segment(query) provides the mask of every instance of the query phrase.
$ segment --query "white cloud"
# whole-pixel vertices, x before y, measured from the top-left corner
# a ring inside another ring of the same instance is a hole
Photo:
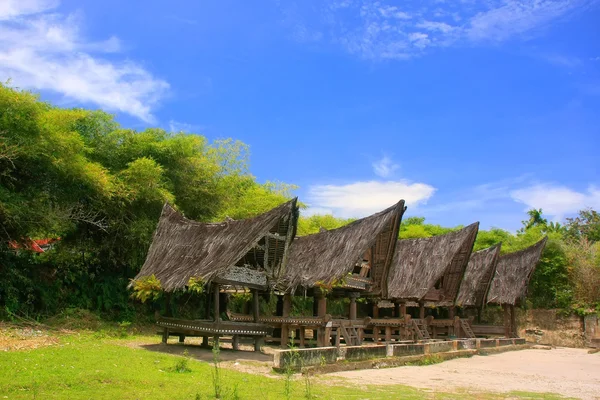
[[[426,202],[434,193],[436,189],[428,184],[420,183],[414,183],[404,180],[398,181],[372,181],[358,182],[342,185],[317,185],[309,187],[308,203],[316,208],[330,210],[336,215],[342,217],[362,217],[382,210],[396,203],[401,199],[405,200],[407,205],[412,207]]]
[[[457,28],[448,24],[443,22],[431,21],[424,21],[417,24],[416,25],[417,28],[420,28],[425,29],[431,31],[438,31],[444,33],[449,33],[456,29],[458,29]]]
[[[298,40],[304,42],[306,37],[317,37],[341,45],[348,52],[367,59],[405,59],[421,55],[428,49],[456,45],[482,45],[489,41],[498,42],[529,34],[575,11],[585,10],[587,6],[596,5],[598,0],[502,0],[438,2],[402,2],[402,9],[391,5],[389,1],[331,1],[322,3],[322,8],[313,6],[309,7],[297,2],[280,2],[286,23],[295,31],[302,27]]]
[[[0,4],[0,20],[6,20],[25,15],[34,14],[55,8],[58,4],[58,0],[3,0]]]
[[[590,186],[585,192],[579,192],[565,186],[542,183],[511,191],[510,194],[511,198],[518,202],[526,205],[526,210],[533,208],[541,208],[544,213],[559,219],[566,215],[575,213],[582,209],[589,207],[596,208],[600,208],[600,189],[594,186]]]
[[[477,13],[470,21],[467,31],[468,37],[475,40],[493,40],[498,41],[505,40],[515,35],[521,34],[543,25],[555,19],[564,15],[575,8],[589,3],[591,1],[578,0],[508,0],[501,5],[485,11]]]
[[[169,122],[169,131],[172,132],[182,132],[190,133],[202,128],[197,125],[181,122],[176,121],[171,119]]]
[[[542,59],[552,64],[560,67],[573,68],[580,67],[583,63],[580,58],[565,55],[557,54],[545,54],[541,55]]]
[[[373,170],[375,174],[383,178],[387,178],[391,176],[399,167],[399,165],[394,163],[388,156],[384,156],[379,160],[373,163],[372,164]]]
[[[118,38],[112,37],[102,41],[87,41],[80,31],[83,19],[77,14],[64,15],[50,12],[59,4],[55,1],[41,0],[9,0],[0,6],[0,77],[1,81],[11,80],[15,86],[37,90],[46,90],[58,93],[69,99],[82,103],[91,103],[111,111],[127,113],[147,122],[153,122],[153,109],[169,87],[168,83],[155,77],[143,67],[131,61],[110,61],[96,54],[120,52],[121,46]]]

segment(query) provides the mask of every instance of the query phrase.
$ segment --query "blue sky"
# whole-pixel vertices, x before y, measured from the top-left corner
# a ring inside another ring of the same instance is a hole
[[[262,181],[277,180],[299,185],[298,196],[312,207],[307,212],[330,212],[343,217],[366,215],[406,198],[409,216],[425,216],[429,222],[452,225],[481,221],[482,227],[518,228],[527,208],[542,208],[549,218],[560,220],[585,207],[600,208],[600,181],[598,177],[600,137],[600,2],[587,0],[383,1],[334,0],[308,1],[147,1],[1,0],[0,5],[0,78],[14,86],[40,91],[43,98],[62,105],[101,108],[114,113],[122,124],[139,130],[149,126],[200,133],[212,138],[233,137],[251,145],[252,172]]]

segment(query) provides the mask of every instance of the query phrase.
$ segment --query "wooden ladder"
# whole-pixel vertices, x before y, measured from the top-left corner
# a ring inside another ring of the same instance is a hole
[[[476,338],[476,337],[470,325],[467,320],[463,319],[460,319],[460,323],[461,327],[465,333],[466,337],[471,338]]]
[[[430,336],[426,326],[425,325],[423,320],[419,319],[412,319],[412,326],[419,340],[429,340]]]
[[[361,345],[359,336],[356,327],[351,325],[345,326],[341,324],[338,329],[338,334],[340,331],[342,335],[346,344],[350,346],[357,346]]]

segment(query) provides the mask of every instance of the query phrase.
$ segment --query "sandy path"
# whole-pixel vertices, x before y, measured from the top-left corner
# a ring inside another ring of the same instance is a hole
[[[509,352],[487,356],[476,356],[466,359],[456,359],[429,366],[414,366],[375,370],[368,370],[341,372],[333,375],[352,379],[363,384],[403,384],[421,388],[443,391],[449,391],[460,389],[471,391],[503,392],[518,391],[557,393],[566,396],[584,399],[600,399],[600,353],[588,354],[587,350],[579,349],[558,348],[551,350],[526,350]]]

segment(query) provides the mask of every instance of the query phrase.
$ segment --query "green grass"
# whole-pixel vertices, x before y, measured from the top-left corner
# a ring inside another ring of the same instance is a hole
[[[0,353],[0,399],[192,399],[203,399],[214,398],[212,375],[214,367],[211,363],[189,360],[176,356],[125,346],[131,339],[139,341],[141,337],[114,339],[91,333],[60,336],[59,345],[26,351]],[[311,393],[315,399],[446,399],[454,398],[489,399],[505,398],[505,395],[488,394],[474,395],[463,393],[432,393],[398,385],[359,387],[338,379],[318,378],[311,383]],[[262,376],[221,369],[221,382],[225,399],[285,399],[285,379],[280,376]],[[305,399],[305,381],[301,378],[291,381],[290,399]],[[540,394],[523,393],[513,396],[532,399],[555,398]],[[149,343],[159,342],[157,337],[148,338]]]

